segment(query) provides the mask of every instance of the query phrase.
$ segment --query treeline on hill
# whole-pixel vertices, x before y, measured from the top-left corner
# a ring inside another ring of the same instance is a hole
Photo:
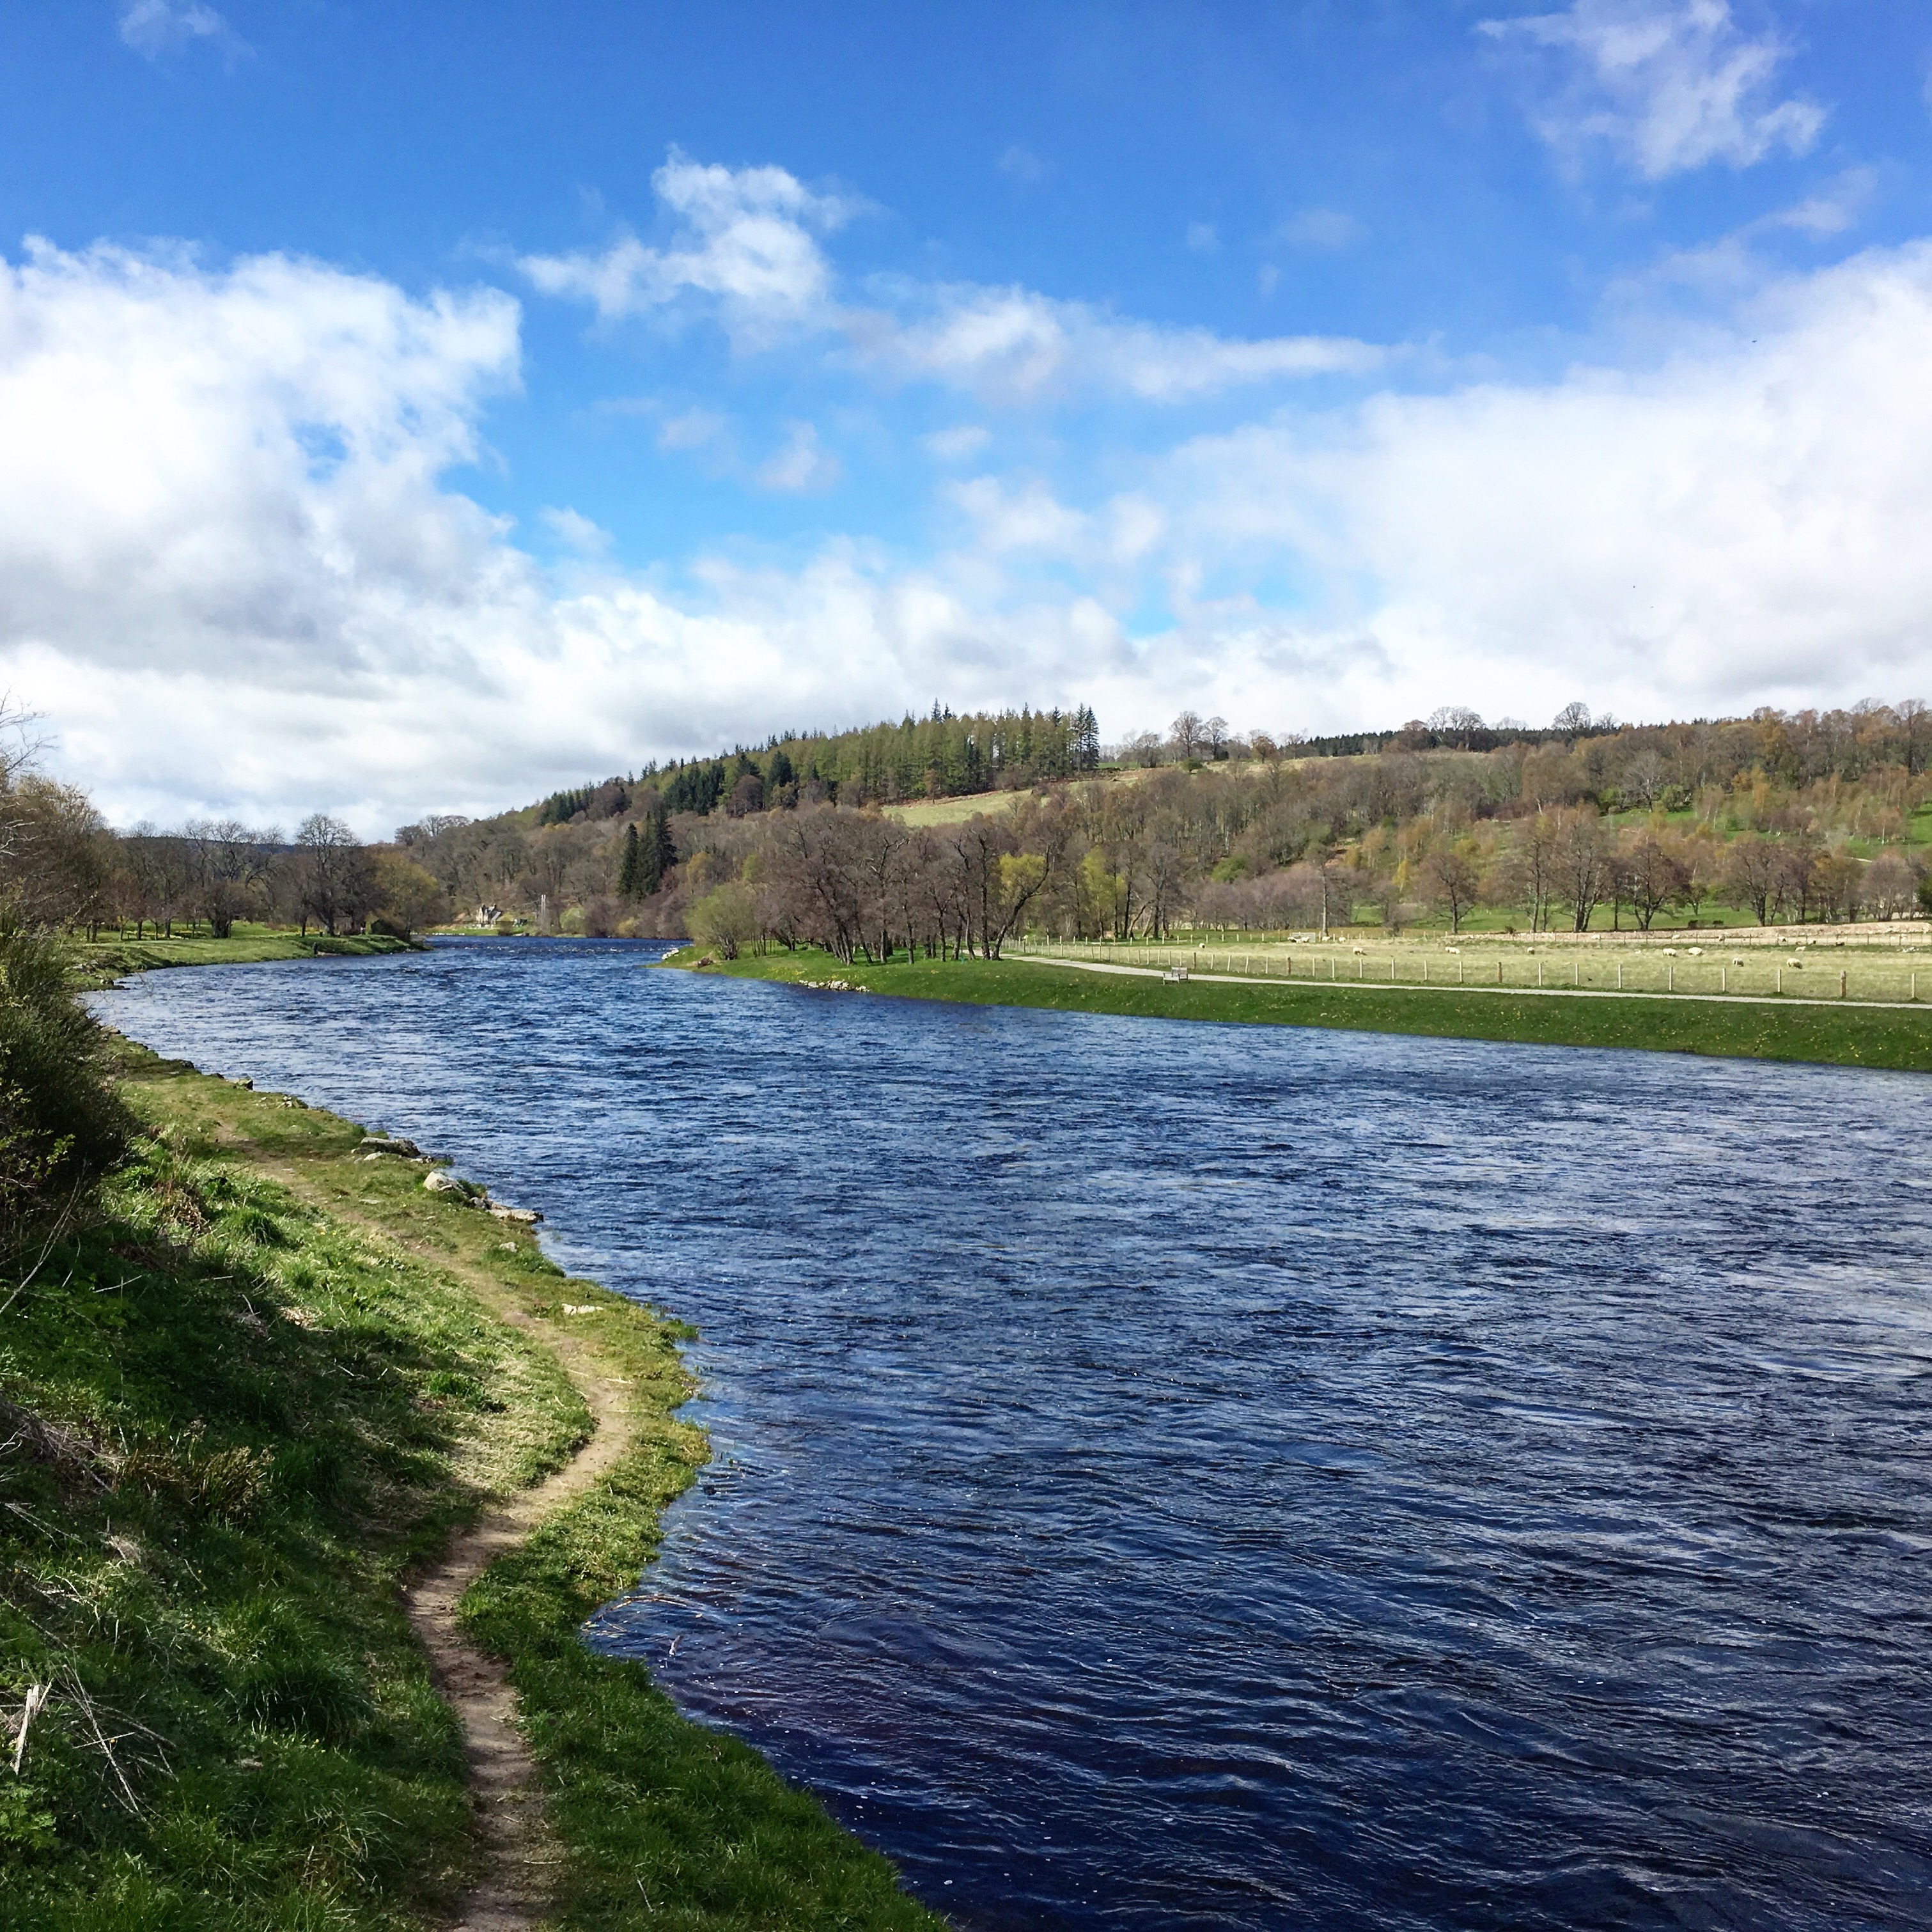
[[[1101,760],[1097,722],[1090,708],[958,716],[936,705],[931,716],[832,734],[797,734],[772,737],[760,750],[646,768],[638,777],[554,794],[537,808],[538,824],[566,824],[579,814],[607,817],[623,809],[640,783],[658,793],[668,812],[707,815],[722,806],[734,815],[835,800],[850,806],[961,796],[1069,778],[1095,770]]]
[[[1433,915],[1456,927],[1474,910],[1530,930],[1704,917],[1723,904],[1763,922],[1894,916],[1918,909],[1927,854],[1914,818],[1931,794],[1932,714],[1913,703],[1656,726],[1618,726],[1572,709],[1554,727],[1477,750],[1454,746],[1475,733],[1467,712],[1410,724],[1370,754],[1312,758],[1260,734],[1244,740],[1183,713],[1147,770],[1103,767],[1069,779],[1042,779],[957,825],[912,826],[878,803],[792,779],[770,795],[741,784],[769,778],[774,754],[712,762],[745,770],[705,808],[676,803],[680,768],[594,788],[562,823],[528,812],[475,822],[446,819],[403,829],[399,842],[452,901],[507,917],[548,909],[566,932],[700,935],[722,946],[812,940],[843,954],[891,946],[992,952],[1022,929],[1076,937],[1158,935],[1190,924],[1268,929],[1372,920],[1396,925]]]

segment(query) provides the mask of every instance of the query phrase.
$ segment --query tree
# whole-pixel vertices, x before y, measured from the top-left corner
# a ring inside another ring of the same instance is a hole
[[[390,922],[399,936],[405,938],[425,926],[440,924],[448,919],[451,910],[447,894],[435,876],[399,850],[382,850],[374,854],[372,865],[372,899],[379,914]]]
[[[1602,830],[1594,808],[1586,805],[1558,814],[1555,847],[1556,896],[1570,907],[1575,932],[1586,931],[1595,908],[1603,898],[1609,881]]]
[[[191,866],[193,904],[208,923],[212,938],[227,940],[238,918],[256,908],[268,864],[268,848],[279,839],[279,832],[259,832],[236,820],[190,822],[183,830]]]
[[[635,823],[626,824],[619,877],[619,894],[623,898],[633,900],[645,896],[642,879],[642,853]]]
[[[1761,926],[1769,923],[1771,911],[1778,900],[1785,870],[1778,845],[1754,831],[1741,835],[1725,851],[1719,876],[1719,895],[1726,903],[1750,910]]]
[[[1689,868],[1653,834],[1646,831],[1618,854],[1615,862],[1623,896],[1628,899],[1642,931],[1649,932],[1657,913],[1682,900],[1690,884]]]
[[[295,887],[304,934],[311,916],[319,921],[330,935],[337,934],[338,922],[353,916],[362,851],[350,827],[331,816],[317,812],[304,820],[296,835],[294,868]]]
[[[1478,901],[1482,883],[1482,870],[1474,851],[1468,841],[1436,847],[1424,860],[1422,869],[1424,883],[1437,903],[1449,913],[1453,933],[1460,932],[1460,920]]]
[[[718,885],[692,907],[688,916],[692,937],[702,944],[713,946],[727,961],[737,958],[742,948],[756,938],[760,927],[752,890],[740,882],[732,881]]]
[[[1559,711],[1553,721],[1552,728],[1571,740],[1588,730],[1592,722],[1588,707],[1580,701],[1573,701]]]
[[[1904,761],[1908,776],[1916,776],[1924,763],[1923,747],[1932,712],[1923,700],[1908,698],[1894,708],[1902,734]]]
[[[640,896],[652,896],[662,888],[664,875],[676,862],[676,848],[668,826],[667,811],[661,798],[652,808],[640,832],[638,880]]]
[[[1498,883],[1507,902],[1522,904],[1529,913],[1532,932],[1544,929],[1548,924],[1550,904],[1558,894],[1558,814],[1540,809],[1522,827],[1498,868]]]
[[[1215,716],[1208,719],[1202,728],[1202,734],[1211,756],[1217,760],[1226,756],[1226,748],[1229,741],[1229,728],[1226,719]]]
[[[1205,728],[1202,719],[1191,710],[1184,710],[1174,718],[1170,728],[1170,736],[1183,762],[1196,758],[1204,739]]]

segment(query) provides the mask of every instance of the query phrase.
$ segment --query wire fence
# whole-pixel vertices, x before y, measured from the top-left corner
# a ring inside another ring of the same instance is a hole
[[[1631,956],[1604,956],[1568,948],[1558,957],[1514,951],[1489,952],[1280,943],[1239,947],[1147,943],[1088,943],[1029,939],[1008,946],[1009,954],[1257,980],[1347,986],[1721,998],[1778,998],[1886,1004],[1932,1004],[1932,958],[1921,968],[1895,957],[1805,958],[1795,951],[1650,950]]]

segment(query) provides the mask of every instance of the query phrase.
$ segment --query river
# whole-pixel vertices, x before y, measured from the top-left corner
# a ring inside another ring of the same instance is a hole
[[[690,1319],[716,1460],[672,1516],[664,1558],[590,1633],[604,1649],[644,1660],[686,1710],[744,1736],[897,1862],[917,1892],[964,1928],[1892,1928],[1932,1925],[1932,1080],[1919,1076],[902,1002],[643,970],[654,946],[487,940],[390,958],[149,973],[97,1003],[111,1022],[148,1044],[418,1139],[511,1202],[540,1208],[558,1261]]]

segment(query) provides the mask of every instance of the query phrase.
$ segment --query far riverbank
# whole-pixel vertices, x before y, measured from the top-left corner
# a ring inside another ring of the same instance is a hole
[[[1028,959],[905,960],[844,966],[816,948],[726,961],[691,946],[659,962],[666,966],[751,978],[901,997],[1228,1023],[1306,1027],[1563,1046],[1611,1048],[1932,1072],[1932,1010],[1902,1006],[1514,988],[1498,991],[1367,983],[1269,983],[1243,978],[1197,976],[1174,982],[1151,970],[1098,973]]]

